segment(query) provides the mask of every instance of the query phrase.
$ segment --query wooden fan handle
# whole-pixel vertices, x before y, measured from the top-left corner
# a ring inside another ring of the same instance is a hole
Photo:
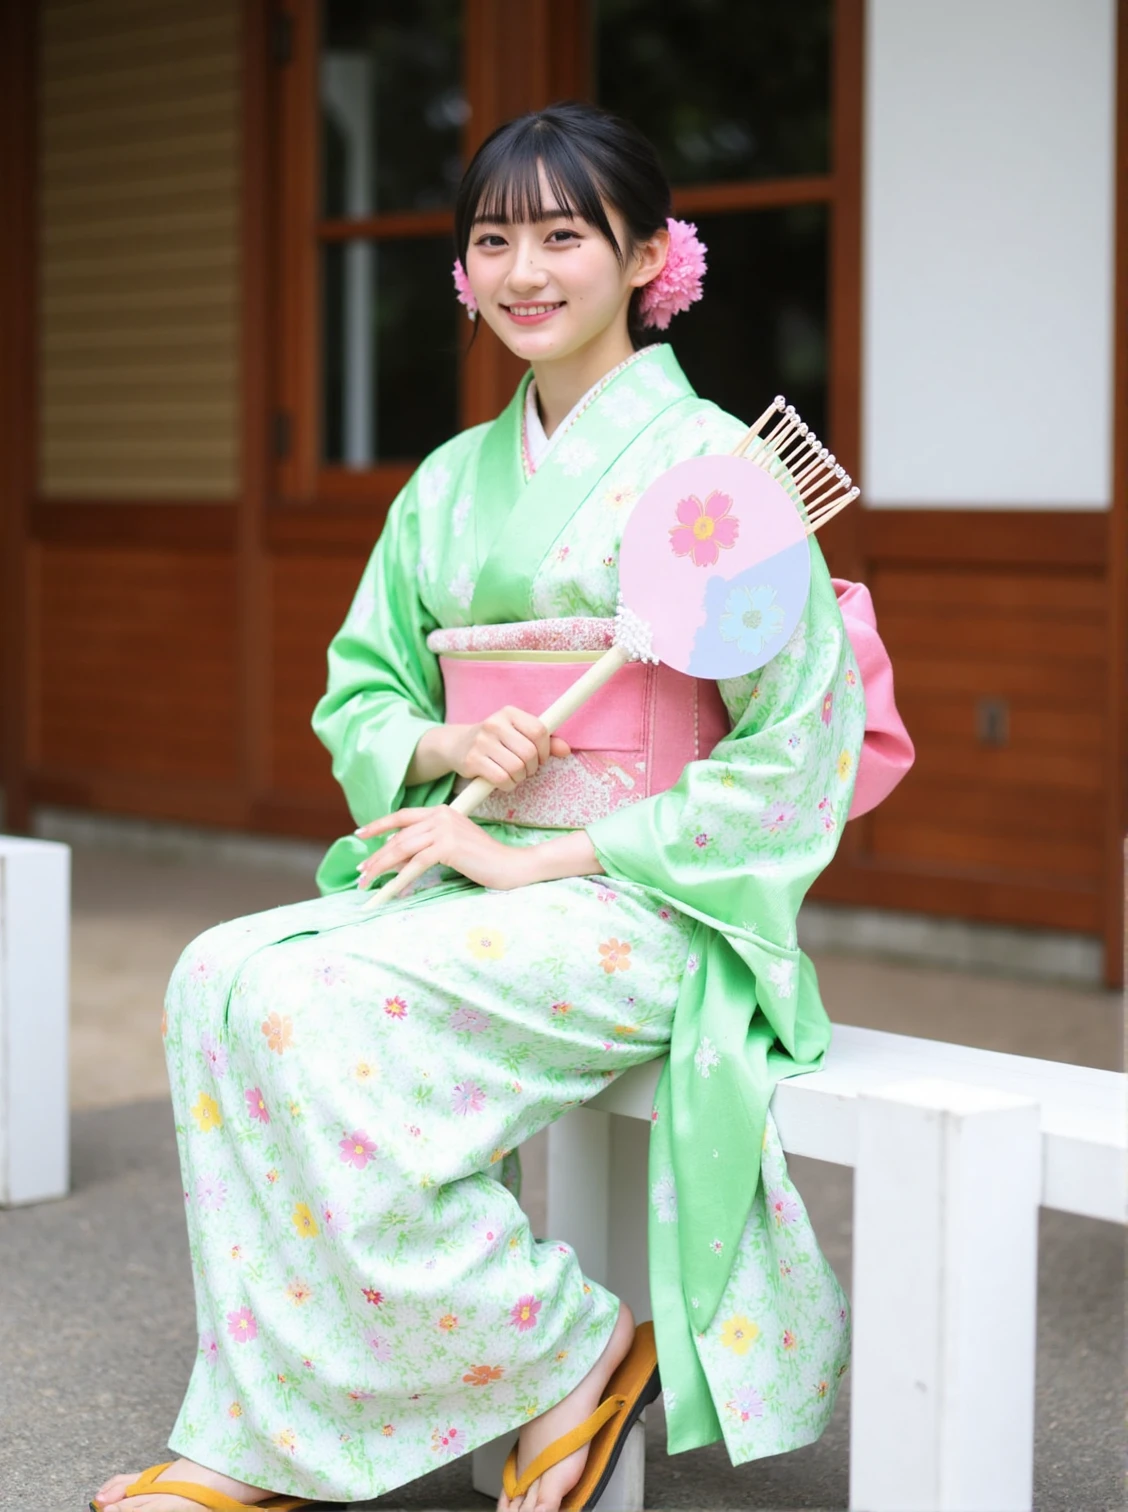
[[[550,735],[572,715],[630,659],[629,653],[618,645],[611,647],[595,662],[538,717]],[[374,907],[397,896],[402,890],[426,871],[431,863],[414,858],[372,896],[366,906]],[[449,805],[456,812],[468,815],[476,811],[495,788],[487,779],[478,776]]]

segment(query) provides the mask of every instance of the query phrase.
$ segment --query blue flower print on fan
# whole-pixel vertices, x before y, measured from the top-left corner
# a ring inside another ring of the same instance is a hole
[[[725,641],[735,642],[741,652],[755,655],[782,630],[784,616],[783,609],[776,601],[775,591],[769,584],[753,587],[737,586],[727,597],[719,624],[720,635]]]

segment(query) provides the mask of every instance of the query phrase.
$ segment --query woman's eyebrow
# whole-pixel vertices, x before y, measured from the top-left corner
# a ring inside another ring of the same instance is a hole
[[[534,224],[556,219],[578,220],[582,218],[572,211],[553,207],[542,207],[540,211],[529,219]],[[483,213],[475,216],[474,225],[507,225],[512,223],[510,219],[500,214]]]

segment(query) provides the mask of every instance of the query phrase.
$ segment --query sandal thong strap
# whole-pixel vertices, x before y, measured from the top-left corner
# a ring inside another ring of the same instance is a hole
[[[175,1462],[169,1461],[149,1468],[134,1482],[126,1488],[125,1498],[147,1494],[163,1494],[179,1496],[213,1512],[250,1512],[249,1504],[237,1501],[222,1492],[199,1483],[170,1480],[158,1480],[159,1476]],[[255,1512],[287,1512],[310,1505],[307,1499],[279,1496],[270,1496],[265,1501],[252,1504]]]
[[[544,1472],[590,1442],[601,1427],[626,1406],[626,1397],[616,1394],[605,1398],[596,1410],[582,1423],[551,1443],[530,1463],[519,1478],[516,1473],[517,1448],[511,1450],[503,1468],[503,1485],[507,1496],[510,1500],[523,1495]]]

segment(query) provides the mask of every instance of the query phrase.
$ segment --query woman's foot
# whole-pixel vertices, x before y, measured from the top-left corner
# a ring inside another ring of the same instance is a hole
[[[611,1376],[630,1350],[635,1331],[634,1317],[624,1303],[620,1303],[619,1315],[611,1339],[593,1368],[568,1396],[521,1429],[518,1442],[517,1476],[549,1445],[586,1420],[598,1407]],[[585,1445],[544,1473],[523,1495],[510,1501],[503,1490],[497,1512],[558,1512],[563,1497],[576,1485],[584,1469],[589,1446]],[[131,1505],[125,1512],[135,1512]]]
[[[136,1481],[140,1472],[113,1476],[98,1490],[92,1502],[99,1512],[199,1512],[199,1505],[180,1496],[150,1492],[134,1497],[125,1497],[125,1489]],[[198,1483],[223,1493],[232,1499],[250,1506],[265,1500],[275,1493],[241,1482],[182,1458],[174,1462],[158,1477],[155,1486],[164,1480]]]

